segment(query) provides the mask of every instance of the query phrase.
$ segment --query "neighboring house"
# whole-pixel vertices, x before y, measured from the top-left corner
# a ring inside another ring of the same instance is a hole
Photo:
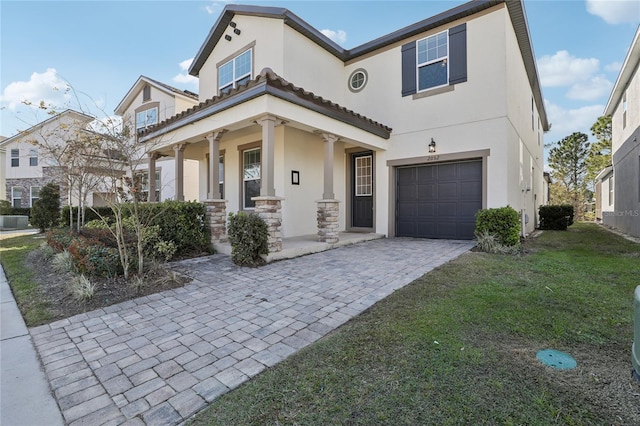
[[[5,189],[6,187],[6,172],[5,174],[6,166],[6,148],[1,143],[8,138],[0,135],[0,165],[2,165],[0,175],[0,200],[7,200],[7,194]]]
[[[595,178],[595,215],[596,221],[602,222],[604,215],[611,215],[614,209],[614,188],[613,167],[609,166],[601,171]]]
[[[141,131],[198,104],[198,95],[192,92],[178,89],[144,76],[140,76],[116,108],[115,113],[123,118],[123,123],[135,130],[134,137]],[[162,201],[170,199],[178,199],[175,192],[176,170],[174,158],[158,156],[155,160],[155,181],[152,185],[155,189],[155,201]],[[188,182],[184,186],[183,200],[199,200],[199,189],[200,171],[198,158],[192,159],[184,158],[182,169],[184,182]],[[145,192],[148,192],[148,162],[139,165],[139,172],[143,175]]]
[[[639,25],[603,114],[612,116],[612,146],[613,182],[614,186],[613,195],[613,211],[603,216],[604,223],[631,235],[640,237],[640,71],[640,27]]]
[[[39,190],[48,183],[55,182],[64,187],[56,166],[37,145],[31,142],[45,143],[50,146],[63,145],[68,138],[76,138],[79,132],[84,130],[95,118],[73,110],[66,110],[30,128],[0,142],[0,149],[4,149],[6,153],[3,165],[4,184],[3,191],[13,207],[29,208],[39,197]],[[61,204],[67,204],[68,195],[64,189],[61,192]],[[73,205],[77,205],[76,199]]]
[[[199,78],[200,104],[142,131],[137,138],[158,155],[174,156],[178,165],[186,158],[198,159],[201,165],[199,198],[209,206],[214,241],[224,238],[227,212],[256,211],[269,225],[271,251],[281,250],[281,238],[317,233],[320,241],[337,242],[339,231],[373,232],[390,236],[462,239],[474,238],[475,214],[479,209],[510,205],[521,213],[525,233],[532,232],[537,222],[537,209],[546,199],[543,172],[543,134],[549,128],[522,1],[473,1],[346,51],[286,8],[227,5],[197,53],[188,73]],[[186,184],[177,179],[176,192]]]

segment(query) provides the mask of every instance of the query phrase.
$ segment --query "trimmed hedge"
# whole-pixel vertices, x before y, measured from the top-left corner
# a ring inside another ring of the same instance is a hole
[[[163,241],[175,243],[176,248],[175,258],[204,252],[211,253],[211,240],[208,221],[206,217],[206,205],[196,202],[182,202],[169,200],[158,203],[139,203],[140,218],[152,218],[148,224],[150,226],[158,225],[159,229],[158,237]],[[85,215],[85,223],[101,219],[92,209],[87,207]],[[110,207],[97,207],[96,210],[105,217],[113,218],[113,213]],[[63,209],[62,216],[63,225],[69,226],[69,205]],[[125,218],[131,215],[126,212],[130,209],[125,208]],[[74,217],[77,217],[77,207],[74,207]]]
[[[232,248],[232,261],[239,266],[249,266],[253,267],[262,265],[265,261],[259,256],[262,254],[266,255],[269,253],[268,244],[268,229],[266,223],[256,213],[250,213],[238,212],[237,214],[229,213],[228,230],[228,235]]]
[[[477,238],[481,235],[488,234],[495,236],[500,244],[507,247],[519,245],[520,241],[520,216],[516,210],[509,206],[504,207],[479,210],[476,214],[476,223],[475,234]]]
[[[548,205],[539,207],[540,225],[540,229],[547,230],[567,230],[567,227],[573,225],[574,211],[573,205]]]
[[[100,220],[100,216],[91,208],[87,207],[85,209],[85,223],[89,222],[93,220]],[[69,226],[69,214],[70,206],[66,205],[62,209],[60,222],[62,226]],[[113,213],[110,207],[94,207],[95,210],[105,217],[113,217]],[[73,208],[73,215],[74,221],[77,220],[79,207],[75,206]]]

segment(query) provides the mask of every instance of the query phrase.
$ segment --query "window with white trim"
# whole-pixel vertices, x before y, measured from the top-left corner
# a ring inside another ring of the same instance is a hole
[[[155,174],[155,195],[154,199],[149,199],[149,174],[147,170],[140,172],[141,178],[141,199],[144,201],[160,201],[161,181],[161,169],[156,169]]]
[[[372,196],[372,156],[368,155],[368,156],[355,157],[355,196]]]
[[[150,126],[158,123],[158,109],[159,108],[155,107],[136,113],[136,130],[138,131]]]
[[[220,155],[219,160],[219,188],[220,196],[223,200],[224,198],[224,155]]]
[[[447,85],[449,81],[448,58],[448,32],[444,31],[434,35],[417,41],[417,75],[418,91],[421,91]]]
[[[250,48],[224,64],[218,68],[218,85],[220,94],[227,92],[241,84],[245,83],[251,79],[252,67],[252,49]]]
[[[36,186],[32,186],[31,188],[30,186],[30,207],[33,207],[35,202],[39,199],[40,187]]]
[[[612,176],[610,176],[608,180],[609,188],[609,194],[608,198],[609,206],[613,206],[614,202],[614,177]]]
[[[11,167],[19,167],[19,149],[11,149]]]
[[[30,149],[29,154],[29,165],[32,166],[37,166],[38,164],[38,149],[36,148],[32,148],[34,149]]]
[[[243,151],[243,209],[250,209],[255,208],[255,201],[250,198],[260,196],[261,176],[261,148],[255,148]]]
[[[22,206],[22,187],[12,187],[11,192],[11,196],[12,200],[11,201],[12,207],[17,208],[21,208]]]
[[[623,94],[622,103],[622,115],[623,125],[622,123],[623,129],[627,126],[626,125],[627,119],[626,121],[627,113],[627,95],[626,90]]]

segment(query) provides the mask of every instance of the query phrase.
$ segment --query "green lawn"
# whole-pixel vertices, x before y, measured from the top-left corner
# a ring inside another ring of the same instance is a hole
[[[15,298],[23,313],[27,326],[31,326],[41,324],[46,322],[52,318],[52,314],[48,311],[48,303],[33,280],[32,274],[28,267],[25,266],[25,260],[28,253],[38,247],[44,240],[42,236],[37,234],[17,235],[8,234],[0,237],[0,262],[10,283]]]
[[[638,420],[638,386],[630,380],[630,348],[633,337],[632,310],[633,292],[640,276],[640,247],[591,224],[574,224],[568,232],[547,231],[526,245],[527,254],[516,257],[470,252],[428,274],[379,303],[333,333],[221,398],[194,419],[191,425],[320,425],[353,424],[361,425],[472,424],[631,424]],[[557,371],[541,365],[535,358],[537,350],[553,348],[572,353],[580,365],[573,371]]]

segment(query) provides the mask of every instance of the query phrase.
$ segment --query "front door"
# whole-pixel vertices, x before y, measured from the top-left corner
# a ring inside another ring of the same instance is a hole
[[[352,154],[352,228],[373,228],[373,190],[374,186],[373,177],[373,156],[371,152]]]

